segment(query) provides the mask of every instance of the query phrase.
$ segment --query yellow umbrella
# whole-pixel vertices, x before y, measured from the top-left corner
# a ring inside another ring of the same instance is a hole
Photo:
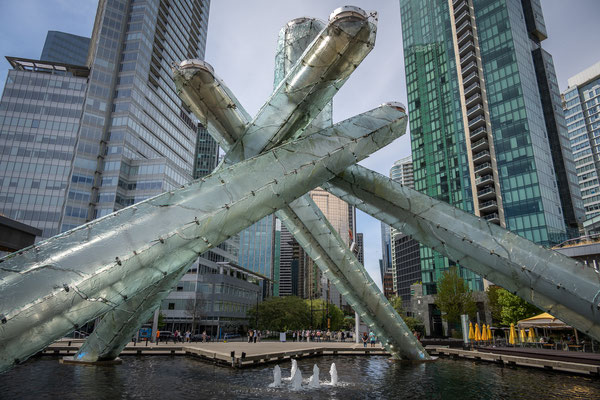
[[[493,338],[490,326],[488,324],[487,328],[488,340],[492,341],[493,339]]]
[[[520,338],[520,342],[522,343],[526,342],[526,336],[524,328],[521,328],[519,334]]]
[[[529,329],[528,342],[532,343],[535,342],[535,336],[534,329],[532,328]]]
[[[468,337],[470,341],[473,341],[475,338],[475,336],[472,322],[470,322],[469,325],[469,335]]]
[[[480,341],[481,339],[479,324],[475,324],[475,341]]]
[[[514,323],[511,323],[510,326],[509,344],[514,345],[516,344],[516,333],[514,325]]]
[[[487,341],[488,339],[487,335],[487,331],[486,324],[484,324],[482,325],[481,340],[483,341]]]

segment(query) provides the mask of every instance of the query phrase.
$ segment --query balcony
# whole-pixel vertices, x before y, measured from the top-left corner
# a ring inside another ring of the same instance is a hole
[[[488,149],[488,142],[486,138],[484,138],[472,144],[471,149],[474,152],[478,152],[484,149]]]
[[[500,221],[499,216],[497,213],[493,213],[491,214],[486,215],[483,217],[487,222],[499,224]]]
[[[484,110],[483,106],[480,104],[478,104],[473,107],[467,110],[467,114],[468,118],[472,118],[475,116],[483,114]]]
[[[491,160],[491,156],[489,151],[487,150],[485,150],[475,154],[473,157],[473,161],[476,162],[480,162],[489,161]],[[476,172],[478,172],[477,169]]]
[[[473,129],[480,126],[485,125],[485,119],[483,115],[479,115],[471,120],[469,120],[468,124],[470,129]]]
[[[458,25],[466,21],[470,22],[470,15],[469,10],[465,10],[465,11],[461,13],[458,17],[455,18],[455,24]]]
[[[493,186],[487,186],[477,192],[477,196],[479,200],[484,200],[491,199],[496,197],[496,193]]]
[[[475,48],[474,42],[473,41],[469,41],[461,47],[459,49],[459,54],[462,55],[468,50],[474,50]]]
[[[466,65],[467,66],[462,67],[462,71],[461,71],[463,76],[470,72],[471,71],[476,71],[477,69],[477,62],[475,61],[473,61]]]
[[[468,3],[466,0],[462,2],[458,2],[458,3],[453,5],[454,11],[454,13],[455,17],[458,13],[459,14],[464,11],[468,11]]]
[[[468,85],[474,82],[474,79],[478,78],[478,72],[476,71],[474,71],[466,77],[464,78],[463,79],[463,85]]]
[[[497,201],[493,200],[488,200],[490,201],[483,202],[479,204],[479,210],[488,212],[493,210],[497,210],[498,208]]]
[[[473,39],[473,35],[471,30],[468,31],[458,38],[457,42],[459,46],[463,44],[464,44],[465,40],[470,39],[468,40],[472,40]]]
[[[470,61],[475,61],[476,55],[474,51],[472,51],[460,58],[460,62],[461,66]]]
[[[464,91],[465,96],[468,97],[475,94],[475,93],[480,91],[480,86],[479,82],[477,82],[467,87]]]
[[[470,139],[472,140],[476,140],[481,138],[485,136],[487,136],[487,132],[484,126],[480,127],[471,132],[470,133]]]
[[[493,175],[489,174],[477,178],[475,183],[478,186],[486,184],[494,182],[493,181]]]
[[[465,33],[466,31],[466,29],[470,29],[471,27],[471,20],[469,19],[465,22],[457,28],[457,35],[461,35]],[[457,24],[458,26],[458,21]]]
[[[467,107],[470,107],[475,104],[480,103],[481,103],[482,98],[480,94],[478,93],[476,93],[476,94],[468,98],[467,99],[465,102]]]

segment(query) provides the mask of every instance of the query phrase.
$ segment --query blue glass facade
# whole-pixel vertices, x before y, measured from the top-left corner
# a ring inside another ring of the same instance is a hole
[[[87,59],[90,42],[90,38],[75,35],[57,31],[48,31],[40,59],[41,61],[50,61],[82,66],[87,64]]]
[[[275,236],[275,216],[273,215],[264,218],[241,232],[240,231],[239,263],[242,267],[265,276],[270,277],[273,266],[275,246],[274,240]]]
[[[60,232],[60,222],[67,198],[77,199],[82,202],[91,201],[89,192],[67,191],[68,179],[80,179],[78,175],[72,175],[73,156],[77,143],[77,133],[82,112],[88,71],[84,68],[75,70],[60,65],[44,64],[44,68],[36,68],[35,63],[28,60],[10,59],[14,69],[9,71],[0,106],[0,212],[4,215],[42,230],[41,238],[48,238]]]
[[[566,238],[564,207],[574,207],[572,202],[561,201],[558,185],[569,181],[567,177],[557,183],[557,174],[566,174],[564,165],[556,169],[552,159],[551,146],[561,146],[560,137],[550,143],[532,51],[540,48],[540,42],[546,36],[539,1],[503,0],[499,1],[483,0],[426,1],[400,0],[401,10],[414,172],[416,189],[470,212],[477,212],[488,220],[504,225],[513,232],[543,245],[558,243]],[[451,262],[430,249],[421,246],[421,262],[424,294],[434,294],[437,280]],[[481,278],[465,270],[460,271],[473,290],[483,290]],[[564,199],[572,200],[568,187]],[[491,185],[479,186],[491,180]]]

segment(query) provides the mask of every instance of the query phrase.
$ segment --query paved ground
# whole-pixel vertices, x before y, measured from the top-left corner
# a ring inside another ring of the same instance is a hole
[[[332,348],[347,349],[362,348],[363,344],[358,344],[347,342],[343,343],[337,342],[279,342],[264,341],[266,342],[252,343],[242,342],[194,343],[186,344],[186,347],[194,347],[220,353],[229,354],[234,351],[238,354],[245,352],[248,356],[276,352],[284,352],[318,348]],[[373,348],[382,349],[379,344]]]

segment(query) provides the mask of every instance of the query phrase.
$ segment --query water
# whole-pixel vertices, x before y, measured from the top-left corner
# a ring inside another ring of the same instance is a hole
[[[101,367],[62,365],[54,358],[33,359],[0,376],[0,399],[154,399],[158,398],[173,399],[332,399],[473,399],[600,399],[600,379],[521,368],[503,368],[494,364],[446,359],[420,364],[392,362],[385,357],[373,356],[322,357],[302,359],[298,362],[298,369],[306,376],[310,376],[315,362],[321,370],[328,370],[332,362],[336,363],[339,379],[338,386],[328,385],[329,376],[321,377],[321,388],[309,390],[306,380],[299,391],[291,392],[287,380],[281,388],[268,388],[273,381],[273,364],[241,370],[237,370],[207,364],[192,358],[163,356],[131,357],[126,356],[122,365]],[[290,377],[291,363],[287,361],[279,364],[284,377]]]

